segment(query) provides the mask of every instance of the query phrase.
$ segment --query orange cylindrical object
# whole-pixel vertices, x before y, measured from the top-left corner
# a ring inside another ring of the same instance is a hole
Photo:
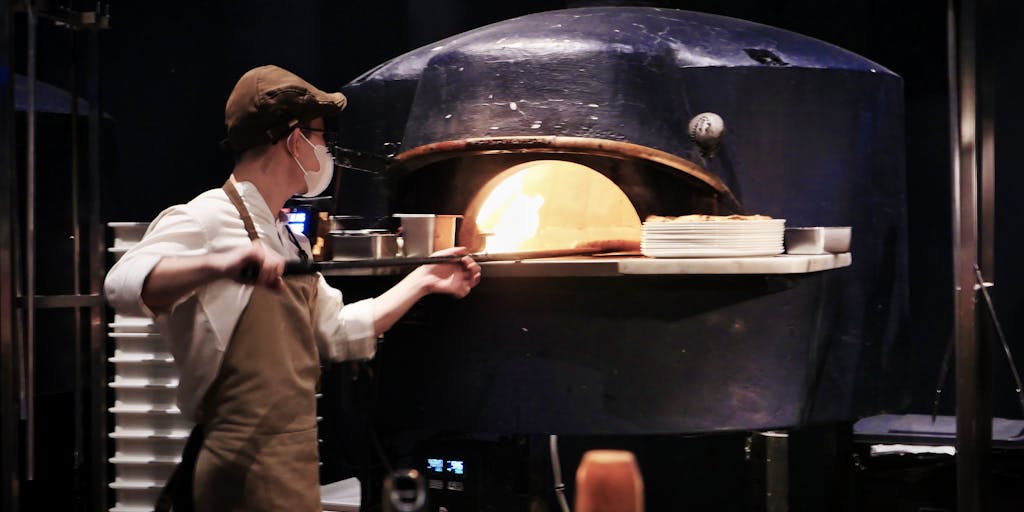
[[[575,508],[576,512],[644,512],[643,482],[638,465],[632,452],[619,450],[590,450],[584,454],[576,474]]]

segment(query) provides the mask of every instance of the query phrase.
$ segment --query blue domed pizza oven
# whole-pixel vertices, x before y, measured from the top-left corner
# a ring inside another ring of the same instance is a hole
[[[379,353],[382,423],[475,432],[632,434],[778,428],[850,420],[894,406],[897,396],[906,325],[906,256],[902,79],[884,67],[823,41],[754,23],[696,12],[642,7],[595,7],[542,12],[493,24],[428,45],[382,64],[342,88],[351,105],[339,120],[346,165],[379,170],[387,187],[381,200],[345,195],[361,177],[342,171],[339,192],[344,207],[385,204],[372,215],[418,212],[465,215],[458,242],[478,250],[491,234],[473,222],[481,201],[511,170],[554,161],[553,178],[585,168],[586,181],[551,179],[544,201],[559,205],[574,222],[602,222],[607,198],[620,194],[631,215],[758,214],[786,219],[786,226],[853,226],[852,264],[841,269],[772,272],[621,272],[623,258],[581,258],[563,265],[485,265],[484,280],[465,300],[429,296],[387,335]],[[386,277],[354,278],[338,283],[344,289],[373,288]]]

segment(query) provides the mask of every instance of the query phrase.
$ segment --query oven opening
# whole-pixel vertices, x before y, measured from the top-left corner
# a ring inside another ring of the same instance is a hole
[[[582,164],[559,160],[536,160],[515,165],[494,176],[476,193],[467,208],[459,239],[474,251],[511,252],[571,248],[589,242],[603,240],[641,240],[641,220],[629,198],[614,182],[602,174]]]

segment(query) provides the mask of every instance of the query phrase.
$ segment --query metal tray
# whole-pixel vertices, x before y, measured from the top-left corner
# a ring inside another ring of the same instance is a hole
[[[385,258],[400,256],[400,251],[397,234],[382,232],[375,232],[371,230],[362,230],[357,232],[345,231],[331,231],[329,239],[332,260],[372,259]]]

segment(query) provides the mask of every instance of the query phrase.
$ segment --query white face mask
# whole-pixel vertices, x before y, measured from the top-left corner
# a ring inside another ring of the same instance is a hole
[[[332,181],[334,169],[334,163],[333,158],[326,146],[320,145],[314,145],[300,130],[300,135],[313,149],[317,159],[319,167],[318,171],[307,171],[299,161],[296,155],[292,155],[301,170],[302,170],[307,187],[307,191],[300,195],[304,197],[313,197],[323,193]]]

